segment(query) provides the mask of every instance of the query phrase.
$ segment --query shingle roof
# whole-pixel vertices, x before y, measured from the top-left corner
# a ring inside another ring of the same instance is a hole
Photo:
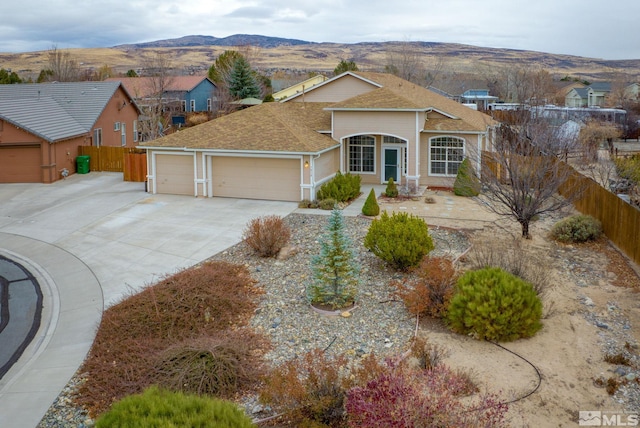
[[[24,129],[31,133],[51,142],[69,138],[89,132],[120,85],[118,82],[63,82],[58,83],[0,85],[0,118]]]
[[[455,101],[420,86],[407,81],[391,74],[368,72],[349,72],[354,75],[359,76],[380,86],[380,87],[369,92],[346,100],[331,106],[330,109],[386,109],[393,110],[412,109],[428,111],[432,109],[443,112],[453,117],[446,119],[438,119],[438,126],[444,126],[442,122],[446,120],[452,121],[447,127],[448,130],[471,130],[482,132],[490,125],[495,124],[494,120],[489,116],[483,113],[469,108]],[[426,129],[434,129],[427,117],[424,127]]]
[[[330,113],[322,109],[329,104],[323,103],[263,103],[263,104],[243,109],[233,113],[149,142],[142,143],[141,146],[156,147],[174,147],[194,149],[227,150],[269,152],[315,153],[334,146],[338,143],[330,137],[317,132],[331,130],[331,120]]]
[[[156,88],[158,84],[155,78],[151,77],[121,77],[119,78],[109,78],[105,81],[120,81],[129,93],[136,98],[143,98],[153,96],[157,90]],[[204,80],[209,78],[206,76],[168,76],[166,79],[166,86],[163,91],[179,91],[188,92],[192,90]]]

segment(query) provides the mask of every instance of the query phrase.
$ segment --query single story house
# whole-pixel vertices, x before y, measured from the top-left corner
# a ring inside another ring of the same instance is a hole
[[[23,182],[50,183],[76,171],[76,160],[79,146],[87,145],[102,146],[135,146],[138,142],[138,118],[140,111],[130,95],[119,82],[59,82],[55,83],[0,85],[0,183],[18,183]]]
[[[315,198],[318,188],[338,171],[361,175],[363,183],[381,184],[392,178],[398,183],[414,188],[418,186],[452,186],[459,166],[465,157],[471,157],[476,167],[480,166],[479,152],[491,149],[496,122],[489,116],[391,74],[349,71],[312,87],[308,91],[290,96],[282,102],[263,104],[245,109],[140,145],[148,154],[148,190],[153,193],[166,193],[208,197],[217,196],[292,201]]]
[[[326,76],[318,74],[303,81],[294,85],[288,87],[276,92],[272,95],[275,101],[279,101],[289,97],[298,93],[301,93],[306,91],[313,86],[328,80]]]

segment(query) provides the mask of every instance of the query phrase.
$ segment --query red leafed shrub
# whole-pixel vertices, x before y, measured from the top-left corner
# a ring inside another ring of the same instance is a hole
[[[281,217],[273,215],[253,219],[248,223],[243,233],[243,240],[248,245],[261,257],[271,257],[276,256],[281,249],[289,243],[290,235],[290,230]]]
[[[352,388],[348,391],[346,404],[349,426],[361,428],[394,427],[402,428],[425,427],[497,427],[506,426],[504,420],[508,405],[497,402],[496,396],[488,395],[475,400],[463,399],[468,387],[468,382],[442,364],[428,370],[414,370],[403,364],[395,365],[391,364],[386,372],[362,386]]]
[[[455,291],[455,284],[459,275],[451,259],[443,257],[425,257],[416,270],[417,275],[415,279],[402,282],[397,281],[392,284],[396,289],[396,294],[404,303],[408,311],[415,315],[436,317],[440,318],[445,315],[450,301]]]

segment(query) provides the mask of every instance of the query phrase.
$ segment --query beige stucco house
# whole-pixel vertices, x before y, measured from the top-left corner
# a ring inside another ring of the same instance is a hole
[[[367,72],[347,72],[314,86],[309,91],[288,97],[284,102],[266,103],[237,112],[141,145],[148,153],[148,190],[153,193],[168,193],[210,197],[214,196],[295,201],[314,198],[319,187],[339,171],[361,175],[363,183],[382,184],[392,178],[401,185],[451,187],[460,164],[468,155],[479,168],[479,152],[490,149],[495,123],[491,117],[393,75]]]

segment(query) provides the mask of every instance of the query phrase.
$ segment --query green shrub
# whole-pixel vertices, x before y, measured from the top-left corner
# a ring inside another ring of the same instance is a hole
[[[376,216],[380,213],[380,209],[377,200],[376,194],[374,189],[372,188],[364,204],[362,209],[362,213],[367,216]]]
[[[317,200],[329,199],[333,199],[339,202],[345,202],[350,201],[356,198],[360,195],[361,177],[358,175],[353,175],[349,173],[343,174],[339,170],[332,179],[321,186],[317,193]]]
[[[359,268],[350,241],[345,233],[343,219],[340,211],[334,208],[329,219],[326,233],[321,240],[321,252],[312,259],[313,281],[307,287],[307,298],[311,304],[330,306],[335,309],[345,307],[354,303],[358,289],[359,281]]]
[[[394,198],[398,196],[398,189],[396,184],[394,181],[393,177],[392,177],[388,179],[387,185],[385,191],[385,195],[390,198]]]
[[[244,428],[255,427],[250,418],[232,402],[167,391],[154,386],[147,389],[144,393],[125,397],[120,401],[115,403],[109,411],[100,416],[96,422],[96,428],[154,427],[163,428],[181,427],[222,428]]]
[[[328,199],[323,199],[319,201],[318,207],[323,210],[332,210],[337,207],[337,202],[335,199],[331,198],[326,198]]]
[[[434,247],[427,225],[422,219],[406,213],[393,213],[390,217],[385,210],[379,218],[373,220],[364,241],[364,246],[397,270],[405,270],[410,267],[417,266],[421,261]]]
[[[498,268],[486,268],[465,273],[458,281],[455,295],[450,302],[447,317],[448,325],[455,331],[462,334],[470,334],[479,339],[503,341],[509,341],[524,337],[531,337],[541,328],[542,304],[531,284]]]
[[[459,167],[455,182],[454,183],[454,194],[458,196],[471,197],[479,195],[481,188],[481,183],[468,158],[465,158]]]
[[[253,219],[248,223],[243,233],[243,240],[248,245],[258,254],[262,257],[271,257],[276,256],[281,249],[289,243],[290,235],[290,230],[281,217],[273,215]]]
[[[552,238],[558,241],[568,243],[568,242],[577,243],[584,242],[597,239],[602,233],[602,227],[601,222],[589,215],[574,215],[561,220],[554,225],[551,231]]]

